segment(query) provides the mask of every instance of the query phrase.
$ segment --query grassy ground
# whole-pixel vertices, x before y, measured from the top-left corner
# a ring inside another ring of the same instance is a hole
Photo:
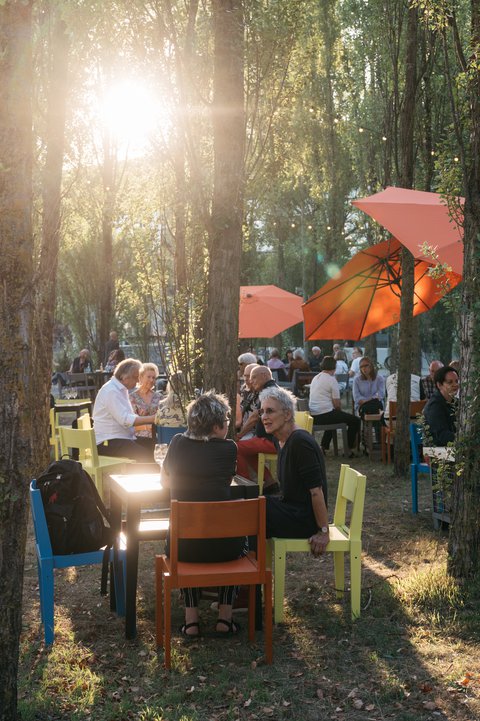
[[[173,670],[167,674],[155,649],[154,618],[153,556],[158,547],[154,543],[142,545],[139,580],[138,637],[133,643],[124,640],[122,622],[109,612],[108,600],[99,596],[99,569],[69,569],[56,575],[56,639],[51,651],[45,651],[39,617],[36,563],[29,542],[24,591],[24,629],[21,646],[20,703],[23,720],[92,719],[96,721],[128,719],[143,721],[254,721],[258,719],[321,721],[363,721],[392,718],[398,721],[422,721],[440,719],[471,721],[480,719],[480,588],[462,591],[445,577],[446,534],[433,531],[426,478],[421,481],[419,517],[411,516],[409,481],[395,482],[384,465],[357,458],[351,464],[367,474],[367,495],[364,526],[362,617],[352,625],[349,619],[349,594],[341,604],[334,598],[332,557],[316,560],[305,554],[291,554],[288,558],[285,623],[274,628],[274,664],[270,668],[263,663],[263,637],[259,632],[255,646],[249,646],[246,630],[232,640],[205,637],[186,644],[177,634],[173,640]],[[339,462],[331,457],[327,462],[331,499],[335,498]],[[207,603],[201,611],[205,630],[213,628],[214,616]],[[182,611],[178,604],[174,619],[175,628],[181,623]]]

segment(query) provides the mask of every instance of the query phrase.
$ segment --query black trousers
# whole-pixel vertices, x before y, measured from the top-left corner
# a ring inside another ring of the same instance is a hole
[[[145,463],[154,463],[153,452],[153,447],[148,447],[136,440],[124,439],[108,439],[108,445],[101,444],[97,445],[99,455],[117,457],[123,457],[139,461]]]
[[[327,413],[313,416],[314,421],[314,425],[318,425],[336,423],[345,423],[347,427],[348,443],[349,449],[354,449],[356,445],[356,438],[360,431],[361,422],[360,418],[339,409],[334,409]],[[321,443],[321,449],[328,450],[332,437],[334,431],[325,431]]]

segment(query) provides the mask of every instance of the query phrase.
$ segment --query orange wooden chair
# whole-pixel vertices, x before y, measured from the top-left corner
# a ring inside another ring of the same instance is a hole
[[[386,419],[387,425],[382,427],[382,462],[391,463],[391,446],[394,441],[395,435],[395,430],[397,414],[397,401],[389,401],[389,417]],[[414,421],[416,420],[417,416],[421,414],[426,403],[426,400],[410,401],[409,418]]]
[[[185,502],[171,501],[170,526],[170,556],[156,555],[156,635],[157,647],[165,647],[165,667],[169,669],[171,665],[171,591],[178,588],[241,585],[249,586],[249,640],[254,642],[255,630],[255,585],[260,584],[264,585],[266,659],[268,664],[272,664],[272,571],[266,567],[266,542],[265,497],[255,499],[217,502]],[[195,563],[178,561],[178,539],[222,538],[242,536],[257,536],[257,552],[229,562]]]

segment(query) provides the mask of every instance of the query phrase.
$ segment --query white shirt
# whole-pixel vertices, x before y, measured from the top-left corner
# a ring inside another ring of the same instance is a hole
[[[310,388],[309,401],[309,408],[312,415],[319,415],[328,413],[334,409],[333,399],[340,399],[340,391],[338,383],[334,376],[322,371],[318,375],[313,378]]]
[[[133,425],[136,418],[130,400],[128,390],[117,378],[113,377],[101,387],[96,397],[93,412],[94,427],[97,446],[108,439],[124,439],[135,440],[135,435]]]
[[[387,400],[384,415],[385,419],[389,417],[389,401],[397,401],[397,373],[393,373],[386,378],[386,390]],[[416,401],[420,400],[420,376],[411,373],[411,384],[410,401]]]
[[[361,356],[353,359],[350,367],[350,371],[351,371],[356,375],[360,373],[360,361],[362,360],[363,356]]]

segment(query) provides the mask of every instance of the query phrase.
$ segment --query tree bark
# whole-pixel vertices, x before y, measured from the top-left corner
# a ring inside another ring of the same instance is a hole
[[[0,385],[0,647],[2,651],[0,662],[0,721],[14,721],[17,717],[17,676],[22,600],[23,576],[28,507],[28,485],[32,467],[32,432],[37,409],[42,400],[36,398],[31,388],[32,370],[33,262],[32,195],[32,3],[11,1],[0,4],[0,249],[2,261],[0,265],[0,377],[2,381]]]
[[[403,476],[408,472],[410,461],[409,425],[410,387],[410,375],[412,371],[412,343],[414,283],[414,257],[408,249],[402,248],[402,283],[400,321],[397,406],[398,410],[395,437],[394,471],[396,475]],[[417,72],[416,68],[418,12],[416,8],[411,7],[408,11],[405,88],[400,130],[401,142],[401,159],[402,171],[400,181],[401,186],[407,188],[413,187],[414,171],[414,124],[416,101]]]
[[[244,151],[245,143],[244,80],[243,76],[244,54],[243,0],[212,0],[214,31],[214,89],[213,112],[214,154],[214,185],[211,224],[209,235],[209,259],[208,302],[205,333],[205,388],[215,387],[217,391],[227,392],[232,403],[236,396],[236,378],[238,339],[238,319],[244,188]]]
[[[478,402],[478,386],[480,379],[480,315],[479,300],[480,244],[480,74],[475,53],[471,58],[472,65],[467,76],[469,80],[468,88],[470,141],[464,162],[465,192],[464,219],[464,267],[462,300],[460,406],[456,455],[458,472],[453,483],[448,569],[453,576],[466,581],[480,574],[480,456],[478,452],[478,442],[480,430],[480,410]],[[478,49],[480,40],[480,3],[476,0],[471,1],[472,21],[471,46]]]
[[[49,83],[47,100],[46,157],[42,181],[42,199],[43,203],[42,234],[39,263],[36,283],[35,314],[35,324],[37,341],[33,350],[33,359],[37,372],[34,379],[37,383],[37,396],[43,398],[42,414],[35,426],[36,433],[35,444],[38,460],[43,459],[46,465],[49,455],[48,437],[45,429],[48,427],[48,400],[51,384],[53,334],[56,300],[56,282],[60,237],[61,215],[61,192],[64,144],[69,45],[65,24],[61,18],[54,16],[55,10],[51,9],[53,25],[48,79]]]

